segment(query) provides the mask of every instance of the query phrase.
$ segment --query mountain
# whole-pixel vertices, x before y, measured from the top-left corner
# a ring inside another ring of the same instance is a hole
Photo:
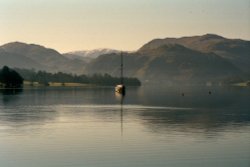
[[[18,42],[13,42],[0,46],[0,58],[1,62],[0,64],[1,66],[6,65],[13,67],[25,68],[29,69],[33,68],[39,70],[44,70],[48,71],[53,72],[61,71],[64,72],[83,73],[86,62],[82,61],[78,61],[67,58],[55,50],[54,49],[46,48],[42,46],[33,44],[29,44]]]
[[[221,82],[228,78],[239,79],[250,79],[250,41],[238,39],[229,39],[218,35],[210,34],[189,37],[175,38],[155,39],[145,44],[138,50],[134,52],[127,52],[123,53],[124,57],[124,74],[128,77],[137,77],[143,82],[156,82],[160,83],[167,82],[176,83],[207,82],[212,81]],[[11,67],[30,68],[45,70],[51,72],[55,72],[59,71],[71,73],[82,74],[107,73],[114,76],[120,76],[120,51],[107,49],[101,49],[90,51],[83,51],[61,54],[55,50],[38,45],[15,42],[0,46],[0,66],[7,65]]]
[[[101,55],[113,53],[117,53],[122,52],[117,50],[111,49],[102,48],[102,49],[87,50],[79,51],[69,52],[64,54],[62,54],[66,57],[70,59],[74,59],[81,60],[89,62],[94,59],[100,56]]]
[[[179,82],[183,81],[192,82],[203,82],[219,80],[225,78],[241,74],[241,70],[236,67],[229,61],[219,56],[214,53],[205,53],[185,47],[181,45],[177,44],[168,44],[153,48],[148,49],[144,49],[134,53],[124,55],[124,65],[125,67],[124,72],[126,75],[140,78],[142,81],[146,81],[169,82]],[[114,75],[119,75],[119,68],[120,56],[116,54],[109,54],[105,55],[102,55],[97,58],[87,65],[86,70],[90,73],[108,73]]]
[[[156,48],[164,45],[171,44],[178,44],[194,50],[196,50],[205,53],[214,53],[221,57],[226,59],[243,71],[249,73],[250,71],[250,41],[247,41],[239,39],[228,39],[218,35],[212,34],[205,34],[207,35],[189,37],[175,38],[155,39],[149,42],[140,48],[139,51],[144,51]]]
[[[26,67],[33,68],[44,69],[44,67],[40,64],[27,57],[20,55],[22,54],[17,53],[13,53],[7,52],[2,48],[0,46],[0,67],[7,65],[11,67],[26,68]]]

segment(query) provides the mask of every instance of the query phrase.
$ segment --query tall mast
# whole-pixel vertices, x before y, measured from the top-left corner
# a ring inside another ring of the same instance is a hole
[[[123,53],[121,51],[121,83],[123,86]]]

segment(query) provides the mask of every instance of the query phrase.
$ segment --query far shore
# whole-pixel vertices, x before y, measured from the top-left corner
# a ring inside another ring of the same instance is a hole
[[[24,88],[30,88],[35,87],[33,88],[44,87],[80,87],[84,88],[85,86],[85,88],[98,87],[114,87],[114,85],[109,85],[93,84],[86,84],[82,83],[68,82],[63,83],[61,82],[49,82],[45,84],[37,82],[25,81],[24,80],[23,87]],[[128,84],[128,87],[139,87],[137,86],[132,86],[134,85],[129,86]]]
[[[91,87],[96,86],[98,85],[90,84],[77,83],[71,82],[67,82],[63,83],[59,82],[49,82],[45,84],[44,84],[37,82],[24,81],[23,86],[26,87],[42,87],[46,86],[53,87]]]
[[[250,85],[250,81],[245,81],[247,82],[236,83],[232,85],[234,86],[245,87],[249,87]]]

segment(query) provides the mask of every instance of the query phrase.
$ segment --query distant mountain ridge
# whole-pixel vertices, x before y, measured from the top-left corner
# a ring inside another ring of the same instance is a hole
[[[104,48],[98,48],[100,49],[86,50],[78,51],[68,52],[68,54],[79,55],[77,56],[88,57],[97,58],[99,56],[104,54],[117,53],[118,53],[122,51],[112,49]]]
[[[74,59],[81,60],[89,62],[94,59],[95,59],[101,55],[114,53],[118,53],[122,51],[117,50],[104,48],[99,48],[101,49],[87,50],[77,51],[69,52],[64,54],[62,54],[66,57],[70,59]]]
[[[207,35],[189,37],[157,39],[150,41],[134,52],[124,52],[124,70],[125,76],[132,77],[138,77],[141,81],[152,82],[196,82],[221,81],[227,78],[250,78],[250,41],[238,39],[230,39],[214,34],[205,34]],[[51,72],[55,72],[59,71],[80,74],[107,73],[114,76],[120,76],[120,51],[111,49],[99,49],[91,51],[80,51],[61,54],[55,50],[32,44],[28,44],[17,42],[0,45],[0,66],[6,65],[13,67],[44,70]]]
[[[236,67],[229,61],[213,53],[204,53],[184,47],[184,46],[176,44],[170,44],[168,45],[163,45],[157,48],[141,51],[131,54],[126,54],[124,60],[125,67],[124,73],[130,76],[137,77],[145,81],[154,81],[165,82],[163,81],[171,82],[180,81],[195,82],[199,79],[201,82],[218,80],[224,78],[241,74],[241,70]],[[119,75],[119,63],[120,59],[118,55],[114,54],[107,55],[103,55],[99,57],[86,66],[86,70],[91,73],[95,73],[99,72],[104,73],[109,73],[113,75]]]
[[[218,35],[212,34],[205,34],[207,35],[189,37],[175,38],[155,39],[147,43],[140,48],[139,51],[144,51],[159,47],[160,46],[168,44],[178,44],[186,47],[191,49],[206,53],[212,52],[230,61],[239,68],[245,72],[249,72],[250,70],[250,41],[247,41],[239,39],[228,39]]]
[[[20,42],[13,42],[0,46],[0,66],[8,65],[8,66],[12,67],[25,68],[29,69],[33,68],[39,70],[44,70],[52,72],[57,72],[59,71],[66,72],[83,73],[84,71],[85,62],[83,61],[77,61],[69,59],[62,55],[54,49],[46,48],[42,46],[34,44],[28,44]]]

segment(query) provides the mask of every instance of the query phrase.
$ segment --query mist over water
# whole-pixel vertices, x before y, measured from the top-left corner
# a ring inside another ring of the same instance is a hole
[[[146,86],[138,88],[128,88],[125,98],[115,95],[113,87],[93,88],[61,88],[27,89],[19,91],[0,91],[0,166],[20,167],[43,166],[88,166],[92,167],[131,166],[165,166],[205,166],[246,167],[250,165],[250,92],[250,88],[224,87],[184,86],[158,87]]]

